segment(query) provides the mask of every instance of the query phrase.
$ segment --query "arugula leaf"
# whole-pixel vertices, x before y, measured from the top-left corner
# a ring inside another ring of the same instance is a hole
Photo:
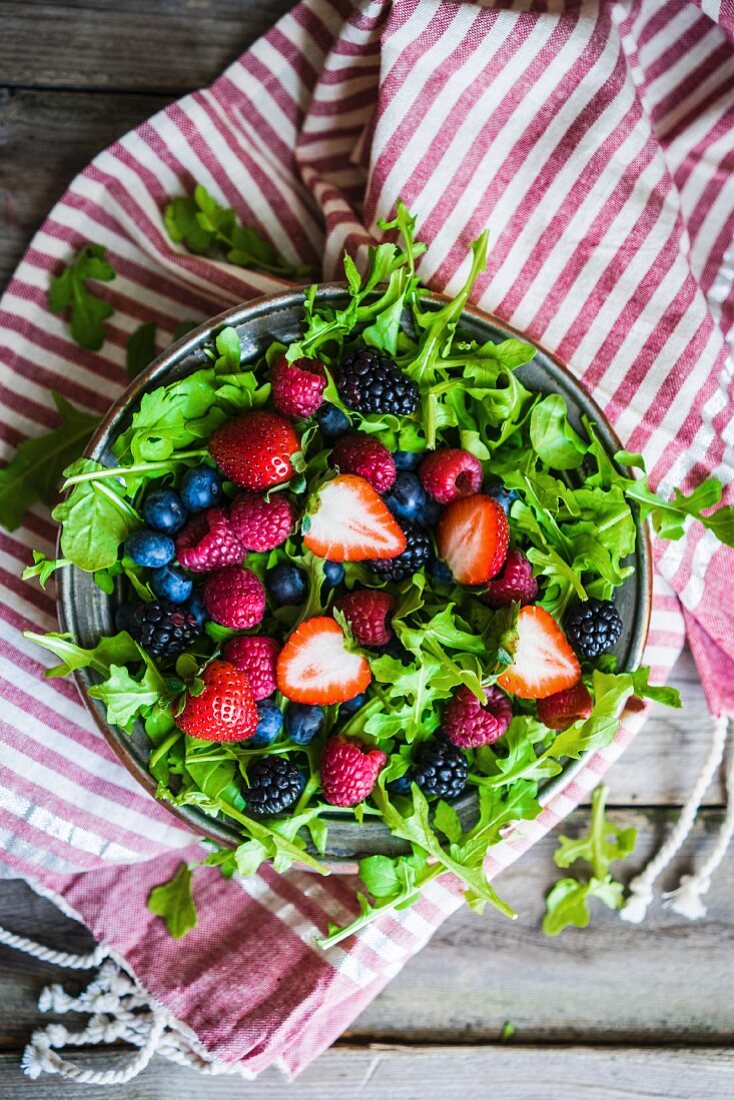
[[[109,666],[109,674],[103,682],[88,689],[88,694],[104,703],[106,707],[107,722],[128,729],[132,720],[142,711],[159,703],[167,694],[166,682],[151,661],[146,663],[142,676],[136,679],[131,676],[126,667],[113,664]]]
[[[542,925],[545,935],[554,936],[570,926],[585,928],[590,920],[589,898],[596,898],[612,909],[622,908],[624,886],[609,875],[609,866],[613,861],[624,858],[634,850],[636,839],[636,829],[614,826],[605,816],[606,788],[600,786],[594,792],[592,798],[591,827],[588,834],[578,838],[560,837],[558,848],[554,855],[555,864],[564,869],[581,859],[592,867],[588,879],[562,878],[553,887],[546,898],[546,912]]]
[[[107,675],[112,664],[123,665],[133,662],[145,661],[145,653],[125,630],[114,635],[102,637],[96,646],[86,649],[76,644],[71,634],[64,634],[53,632],[42,634],[26,631],[24,637],[47,649],[60,659],[61,664],[45,671],[46,677],[66,676],[79,669],[90,668],[102,675]]]
[[[89,242],[77,253],[70,263],[65,266],[60,275],[52,280],[47,297],[49,307],[53,313],[58,314],[70,309],[70,329],[72,337],[78,345],[88,350],[97,351],[102,347],[105,337],[103,321],[113,313],[113,307],[106,301],[93,294],[86,284],[89,279],[108,282],[115,278],[115,271],[106,259],[107,251],[104,246]]]
[[[228,261],[238,266],[255,269],[290,278],[304,277],[314,270],[306,265],[293,265],[280,256],[273,246],[259,235],[257,231],[238,222],[235,211],[219,204],[200,183],[195,188],[193,196],[180,196],[173,199],[164,210],[164,224],[170,238],[176,243],[183,243],[191,252],[201,255],[215,255],[223,253]]]
[[[181,939],[199,923],[192,891],[192,873],[188,864],[182,862],[177,872],[168,882],[153,889],[150,894],[147,903],[148,910],[164,919],[169,934],[175,939]]]
[[[11,463],[0,471],[0,525],[8,530],[16,530],[30,506],[38,500],[50,505],[56,497],[63,470],[80,455],[98,423],[99,417],[76,409],[61,395],[52,390],[52,397],[61,418],[61,425],[45,435],[24,441],[19,445]]]
[[[152,322],[147,322],[140,325],[129,337],[126,346],[126,369],[129,379],[135,379],[156,357],[156,324]]]
[[[34,564],[25,568],[20,576],[24,580],[28,580],[34,577],[38,576],[40,586],[45,589],[46,584],[51,576],[57,569],[62,568],[70,564],[66,559],[50,559],[43,553],[33,549],[33,558]]]
[[[119,547],[131,531],[140,525],[140,516],[125,499],[122,488],[117,481],[110,479],[103,481],[87,480],[77,483],[72,491],[52,512],[52,518],[62,524],[60,545],[63,556],[79,568],[89,571],[108,568],[117,561]],[[104,471],[104,466],[84,458],[64,471],[68,475]]]
[[[549,394],[534,406],[530,419],[530,438],[534,449],[543,462],[549,466],[558,470],[576,469],[580,466],[588,447],[569,423],[566,400],[559,394]]]

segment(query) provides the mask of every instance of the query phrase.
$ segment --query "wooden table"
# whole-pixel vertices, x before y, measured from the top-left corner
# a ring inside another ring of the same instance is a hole
[[[734,1097],[734,996],[734,876],[731,861],[722,867],[709,894],[707,919],[692,925],[654,905],[643,928],[632,928],[601,907],[589,928],[549,940],[539,930],[544,894],[557,876],[551,857],[556,838],[547,838],[501,879],[502,892],[522,915],[513,925],[491,914],[481,919],[466,911],[449,919],[427,947],[359,1018],[342,1040],[288,1089],[274,1071],[253,1085],[225,1078],[202,1080],[197,1074],[156,1061],[140,1078],[110,1095],[153,1100],[263,1096],[326,1100],[352,1094],[478,1100],[491,1094],[499,1100],[610,1100],[627,1096],[722,1100]],[[0,26],[0,285],[8,278],[40,220],[74,173],[105,145],[185,91],[207,83],[290,5],[290,0],[130,0],[3,0]],[[630,878],[657,845],[676,814],[708,749],[709,722],[691,658],[684,654],[673,676],[686,701],[682,714],[657,712],[609,777],[614,819],[639,828],[639,847],[624,872]],[[97,1098],[108,1091],[44,1078],[31,1084],[19,1071],[19,1055],[33,1027],[48,1021],[35,1008],[40,988],[56,980],[78,987],[80,979],[0,948],[0,1098]],[[0,923],[64,950],[87,950],[91,937],[20,883],[0,885]],[[690,845],[662,884],[675,884],[681,871],[702,860],[721,820],[722,787],[717,777]],[[586,826],[588,811],[581,808],[564,826],[571,833]],[[94,1051],[89,1064],[115,1061],[121,1053]],[[499,1040],[505,1020],[516,1026],[510,1042]]]

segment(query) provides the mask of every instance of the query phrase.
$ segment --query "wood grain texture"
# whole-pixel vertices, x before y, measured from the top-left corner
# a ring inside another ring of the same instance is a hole
[[[54,88],[95,88],[125,90],[156,90],[172,96],[207,84],[293,6],[294,0],[249,0],[127,0],[123,5],[117,0],[3,0],[0,40],[0,81],[10,85],[33,85]]]
[[[346,1097],[364,1098],[385,1097],[394,1100],[486,1100],[606,1100],[730,1100],[734,1092],[734,1054],[728,1049],[649,1050],[642,1046],[592,1050],[583,1047],[551,1048],[536,1046],[446,1046],[415,1049],[374,1045],[362,1049],[340,1044],[328,1051],[290,1085],[277,1071],[269,1070],[253,1083],[220,1076],[203,1079],[187,1071],[155,1059],[143,1075],[127,1085],[112,1090],[89,1085],[76,1086],[54,1078],[28,1082],[10,1056],[0,1054],[0,1099],[38,1100],[84,1098],[88,1100],[107,1100],[118,1095],[128,1100],[157,1100],[174,1095],[177,1100],[262,1100],[342,1100]],[[102,1055],[96,1053],[83,1056],[86,1065],[96,1069],[123,1065],[124,1054]]]
[[[492,911],[479,918],[468,910],[459,911],[440,928],[430,943],[366,1010],[350,1029],[349,1036],[360,1040],[482,1042],[497,1040],[505,1019],[515,1023],[518,1037],[527,1042],[729,1042],[734,1036],[734,951],[734,872],[730,863],[720,868],[707,899],[709,911],[706,920],[692,924],[654,904],[643,927],[626,925],[617,914],[595,904],[591,925],[583,931],[571,929],[550,940],[539,931],[546,892],[560,874],[551,860],[557,838],[549,836],[498,879],[498,889],[520,914],[516,922],[505,921]],[[35,1006],[42,985],[59,980],[77,989],[84,980],[77,974],[65,973],[6,949],[0,949],[0,1048],[17,1049],[41,1019]],[[0,884],[0,924],[66,950],[88,951],[91,937],[19,882]],[[626,880],[644,863],[671,822],[671,811],[657,809],[645,811],[614,811],[614,821],[640,830],[637,851],[622,868]],[[674,886],[681,871],[705,858],[722,815],[714,809],[705,812],[687,849],[663,883]],[[588,827],[588,810],[580,810],[570,817],[562,830],[572,835]]]

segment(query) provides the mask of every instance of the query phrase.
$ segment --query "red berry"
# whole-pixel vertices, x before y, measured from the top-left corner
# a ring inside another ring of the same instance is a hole
[[[492,608],[496,609],[508,606],[513,603],[518,603],[522,606],[532,603],[538,596],[538,583],[532,572],[531,563],[522,552],[514,548],[509,548],[502,571],[487,583],[486,591],[481,594],[481,599]]]
[[[258,721],[258,712],[251,687],[245,674],[226,661],[214,660],[200,673],[205,689],[198,695],[186,695],[183,709],[176,719],[177,725],[192,737],[209,741],[230,742],[249,739],[256,732]]]
[[[321,762],[321,782],[324,798],[327,803],[337,806],[354,806],[368,797],[374,787],[377,777],[387,760],[385,753],[377,749],[371,749],[356,740],[337,735],[327,741],[323,751]]]
[[[507,695],[493,684],[484,689],[485,702],[481,703],[467,686],[462,685],[457,690],[445,709],[442,728],[449,741],[459,748],[473,748],[494,743],[504,735],[512,719],[511,703]]]
[[[396,477],[396,468],[392,454],[380,441],[364,434],[353,433],[341,437],[335,444],[331,454],[330,463],[333,467],[337,467],[342,474],[355,474],[364,478],[380,493],[386,492],[392,487]]]
[[[320,360],[303,358],[288,363],[284,355],[276,360],[272,370],[272,398],[276,409],[285,416],[296,418],[306,418],[312,416],[323,403],[323,394],[326,384],[324,367]]]
[[[193,572],[210,572],[227,566],[241,563],[246,558],[246,551],[234,532],[228,513],[222,508],[216,507],[198,515],[187,524],[177,537],[176,542],[177,559],[180,565]]]
[[[577,721],[588,718],[592,712],[593,704],[592,697],[582,681],[575,686],[538,700],[537,707],[539,720],[550,729],[563,730]]]
[[[266,600],[264,587],[258,577],[251,570],[234,566],[218,571],[207,578],[203,590],[203,600],[207,611],[213,620],[223,626],[241,630],[249,629],[261,622],[264,614]]]
[[[209,452],[219,468],[227,478],[246,489],[258,492],[289,480],[295,472],[291,462],[291,456],[299,450],[300,441],[291,424],[276,413],[265,411],[253,411],[227,422],[215,431],[209,439]]]
[[[232,663],[236,668],[245,673],[251,685],[254,697],[258,701],[271,695],[277,689],[276,664],[280,646],[276,639],[266,636],[241,636],[230,639],[222,648],[222,657]]]
[[[372,678],[369,663],[364,656],[347,648],[343,630],[331,617],[319,616],[306,620],[297,626],[284,645],[277,659],[277,681],[280,692],[291,701],[313,705],[328,705],[344,702],[365,691]]]
[[[439,449],[427,455],[420,465],[419,475],[426,491],[438,503],[447,504],[460,498],[470,496],[478,492],[483,480],[483,472],[479,460],[469,452],[457,449]]]
[[[268,501],[254,494],[243,493],[236,498],[230,510],[230,518],[233,530],[244,547],[249,551],[265,552],[274,549],[285,541],[294,530],[295,524],[293,510],[289,500],[280,492]]]
[[[577,657],[560,627],[551,614],[542,607],[534,605],[521,608],[518,615],[517,628],[517,641],[512,662],[498,678],[498,684],[511,694],[526,699],[541,699],[574,686],[581,679],[581,669]]]
[[[484,584],[491,578],[498,574],[504,563],[509,542],[509,525],[504,511],[496,501],[482,494],[477,494],[467,498],[453,501],[443,512],[437,526],[436,535],[439,552],[447,564],[457,582],[468,585]]]
[[[397,557],[407,548],[406,536],[375,489],[364,478],[349,474],[340,474],[322,486],[304,527],[303,544],[317,556],[332,561],[371,561]]]
[[[358,589],[346,594],[335,603],[335,607],[345,615],[357,643],[364,646],[381,646],[387,644],[394,635],[388,620],[396,606],[396,598],[382,589]]]

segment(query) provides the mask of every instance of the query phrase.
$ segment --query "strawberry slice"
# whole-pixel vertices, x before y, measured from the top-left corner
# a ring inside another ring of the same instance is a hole
[[[506,558],[509,540],[509,527],[505,512],[495,500],[481,493],[451,502],[441,516],[437,528],[437,541],[440,554],[444,558],[457,582],[468,585],[476,585],[486,582],[500,571]]]
[[[377,492],[364,477],[345,473],[329,481],[319,491],[317,505],[307,518],[304,528],[304,543],[316,556],[332,561],[358,561],[395,558],[406,549],[407,541],[404,533]]]
[[[572,687],[580,680],[581,670],[577,657],[556,621],[544,608],[537,606],[525,606],[520,609],[518,620],[518,642],[513,662],[498,679],[499,685],[511,694],[528,699],[542,699]]]
[[[291,701],[316,705],[329,705],[347,701],[366,689],[372,678],[368,661],[362,656],[347,649],[343,632],[333,619],[326,617],[314,617],[300,624],[289,637],[277,658],[277,682],[280,692]]]

